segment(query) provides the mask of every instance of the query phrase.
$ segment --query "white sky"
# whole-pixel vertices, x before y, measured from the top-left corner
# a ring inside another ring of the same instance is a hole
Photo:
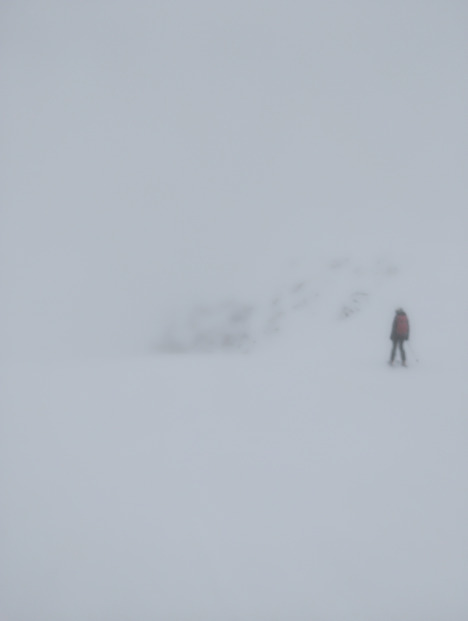
[[[139,325],[138,345],[147,338],[165,311],[232,295],[247,296],[270,281],[292,260],[312,261],[315,256],[383,250],[396,254],[423,243],[435,248],[465,229],[468,75],[467,9],[463,1],[330,2],[129,2],[120,0],[74,3],[45,0],[20,4],[2,3],[0,57],[2,150],[1,235],[6,352],[119,348],[118,340]]]

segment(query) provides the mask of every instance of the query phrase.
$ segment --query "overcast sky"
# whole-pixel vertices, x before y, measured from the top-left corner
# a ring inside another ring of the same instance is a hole
[[[466,174],[468,159],[468,83],[467,4],[457,0],[327,1],[155,1],[99,0],[88,2],[38,0],[30,3],[3,2],[0,11],[1,201],[2,351],[10,354],[33,350],[39,353],[141,346],[164,314],[177,307],[214,301],[229,295],[247,297],[270,282],[292,261],[364,251],[383,251],[398,254],[404,249],[433,248],[466,230]]]

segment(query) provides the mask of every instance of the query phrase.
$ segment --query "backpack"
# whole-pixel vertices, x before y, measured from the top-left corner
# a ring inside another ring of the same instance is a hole
[[[395,333],[398,338],[403,338],[408,336],[409,328],[409,324],[408,319],[406,314],[402,313],[397,315],[396,320],[396,324]]]

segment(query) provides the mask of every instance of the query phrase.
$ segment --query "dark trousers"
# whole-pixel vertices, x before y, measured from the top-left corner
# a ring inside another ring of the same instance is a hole
[[[400,353],[402,362],[405,363],[406,359],[406,356],[403,345],[405,339],[397,338],[393,340],[393,345],[391,353],[391,357],[390,361],[392,362],[394,361],[396,352],[397,346],[399,346]]]

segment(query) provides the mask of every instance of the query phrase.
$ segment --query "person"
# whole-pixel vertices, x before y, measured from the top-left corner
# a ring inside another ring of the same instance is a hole
[[[397,347],[399,347],[402,365],[406,367],[406,354],[403,346],[404,342],[409,339],[409,323],[408,318],[405,312],[402,308],[398,308],[395,313],[395,316],[393,321],[390,339],[392,340],[393,344],[390,361],[389,362],[391,366],[394,361]]]

